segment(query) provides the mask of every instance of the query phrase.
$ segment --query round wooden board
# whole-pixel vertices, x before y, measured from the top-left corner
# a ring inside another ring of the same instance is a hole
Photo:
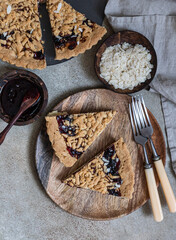
[[[105,130],[91,146],[82,162],[77,165],[89,160],[94,156],[101,151],[107,146],[122,137],[123,137],[131,154],[135,175],[135,181],[133,197],[131,200],[119,197],[108,195],[104,195],[94,191],[78,188],[73,188],[66,185],[60,181],[63,176],[69,169],[63,166],[63,165],[55,155],[51,147],[46,131],[45,126],[43,126],[38,136],[36,147],[36,165],[40,180],[50,198],[59,206],[66,211],[77,216],[94,220],[107,220],[124,216],[130,213],[143,205],[149,198],[144,172],[143,163],[144,159],[143,155],[142,148],[135,143],[133,139],[129,116],[128,105],[131,100],[130,96],[118,94],[106,89],[94,89],[77,93],[67,98],[57,105],[53,110],[66,111],[69,113],[90,112],[108,110],[112,109],[117,111],[117,114]],[[163,160],[164,165],[166,156],[165,143],[163,135],[159,125],[153,115],[149,111],[150,118],[154,129],[153,140],[157,151]],[[150,160],[152,155],[149,145],[147,145],[147,150]],[[159,181],[156,175],[157,186],[159,185]]]

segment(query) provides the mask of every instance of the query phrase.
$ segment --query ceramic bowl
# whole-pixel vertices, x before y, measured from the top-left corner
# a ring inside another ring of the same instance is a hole
[[[114,91],[119,93],[130,94],[141,90],[145,88],[150,84],[154,77],[156,72],[157,66],[157,58],[156,53],[152,45],[148,39],[141,34],[137,32],[126,30],[125,31],[121,31],[114,34],[107,38],[97,51],[95,58],[95,70],[98,77],[103,84],[108,88]],[[143,45],[147,49],[149,50],[152,57],[151,61],[150,61],[153,66],[154,66],[151,72],[151,78],[146,80],[145,82],[141,83],[133,88],[134,89],[123,89],[117,88],[119,89],[114,88],[114,86],[110,85],[105,79],[100,76],[101,72],[100,71],[100,63],[102,55],[106,49],[106,48],[119,44],[123,44],[124,42],[128,43],[132,45],[139,44]]]
[[[40,117],[44,110],[47,104],[48,100],[48,92],[46,87],[44,83],[40,77],[33,73],[25,70],[13,70],[3,74],[0,78],[0,118],[4,120],[5,122],[9,122],[12,118],[15,113],[14,112],[16,111],[15,107],[12,102],[6,103],[9,102],[5,99],[8,99],[9,94],[16,94],[16,84],[14,88],[11,86],[15,85],[13,83],[20,80],[20,84],[24,84],[27,80],[27,83],[37,88],[40,94],[40,98],[34,106],[24,112],[15,124],[16,125],[26,125],[31,123],[35,121]],[[25,86],[26,85],[24,85],[22,90],[20,90],[18,94],[22,92],[23,89],[24,90],[26,91]]]

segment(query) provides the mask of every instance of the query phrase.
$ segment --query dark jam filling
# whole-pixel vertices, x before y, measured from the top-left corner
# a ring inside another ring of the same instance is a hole
[[[64,134],[67,134],[69,136],[75,136],[76,134],[75,135],[76,130],[74,126],[70,126],[68,126],[64,125],[64,121],[67,121],[65,120],[69,121],[69,124],[70,125],[70,124],[72,121],[72,119],[68,116],[70,115],[61,115],[56,117],[59,127],[59,131]]]
[[[33,58],[37,60],[43,60],[44,58],[44,53],[43,55],[42,50],[36,52],[34,52],[34,54]]]
[[[71,126],[71,122],[74,120],[68,115],[60,115],[56,117],[59,127],[59,129],[60,133],[65,134],[67,134],[69,136],[73,136],[77,135],[75,133],[76,131],[75,126]],[[84,152],[80,152],[75,149],[70,148],[72,147],[67,147],[67,149],[69,153],[72,157],[74,157],[78,159],[82,154]],[[68,121],[69,122],[69,126],[65,125],[65,121]],[[64,139],[67,143],[67,139],[65,138]]]
[[[87,19],[83,21],[83,24],[86,24],[88,27],[93,28],[94,22],[93,22],[88,19]]]
[[[103,157],[108,160],[112,160],[112,157],[115,153],[115,148],[113,144],[112,146],[106,149],[104,153]]]
[[[67,149],[69,153],[71,156],[76,158],[79,159],[79,158],[82,154],[82,152],[77,151],[71,148],[72,147],[67,147]]]
[[[118,178],[114,178],[113,181],[114,182],[120,185],[122,184],[122,180],[120,176],[120,174]]]
[[[1,103],[4,113],[9,116],[10,119],[14,117],[17,113],[26,94],[30,92],[30,90],[32,90],[32,95],[34,91],[32,89],[36,89],[36,91],[38,91],[40,96],[36,102],[21,115],[18,121],[26,121],[34,117],[39,111],[41,107],[42,103],[42,94],[40,88],[35,84],[27,79],[18,77],[18,78],[9,81],[3,88],[1,95]]]
[[[9,46],[6,44],[1,44],[1,46],[7,48],[8,50]]]
[[[53,38],[55,45],[55,47],[59,49],[66,46],[69,48],[67,49],[73,50],[77,45],[77,36],[73,34],[70,35],[61,37],[58,37],[58,38],[54,36]]]
[[[9,41],[7,38],[7,36],[15,34],[14,33],[13,29],[9,34],[7,33],[5,37],[4,34],[0,34],[0,39],[3,40]],[[10,45],[5,44],[2,44],[1,42],[1,46],[7,48],[8,50],[9,46]]]
[[[0,34],[0,39],[2,40],[6,40],[6,37],[2,34]]]
[[[3,34],[0,34],[0,40],[6,40],[6,37],[8,37],[3,35]],[[7,48],[8,48],[10,47],[6,44],[1,43],[1,46]]]
[[[3,35],[5,34],[0,34],[0,39],[3,40],[7,40],[7,36],[13,35],[14,33],[13,29],[10,33],[6,33],[6,36]]]
[[[43,60],[45,56],[44,55],[42,52],[42,50],[36,52],[34,52],[34,54],[33,58],[37,60]],[[0,34],[0,39],[2,40],[6,40],[6,39],[8,35],[6,36],[5,36],[2,34]],[[6,44],[1,44],[2,47],[8,48],[10,47]],[[14,33],[14,31],[12,31],[11,30],[10,35],[13,35]],[[29,38],[29,41],[32,42],[32,38]],[[30,33],[30,30],[25,31],[28,33]],[[23,52],[24,51],[27,49],[23,48]]]
[[[110,189],[108,191],[110,195],[119,196],[121,196],[120,190]]]
[[[113,176],[117,176],[117,178],[113,178],[113,182],[118,183],[116,184],[120,185],[122,184],[122,180],[119,174],[120,162],[115,153],[115,148],[113,144],[112,146],[106,149],[103,155],[103,159],[105,159],[105,161],[103,162],[107,163],[106,166],[109,171],[106,173],[107,175],[110,174]],[[118,189],[108,189],[109,194],[117,196],[121,196],[120,190]],[[116,160],[118,159],[118,161]]]
[[[77,37],[79,36],[74,33],[74,28],[72,31],[72,34],[64,36],[60,35],[57,37],[55,37],[54,35],[53,40],[55,44],[55,47],[59,49],[63,47],[68,47],[68,49],[73,50],[77,45]],[[89,21],[91,20],[85,19],[87,20],[84,20],[82,24],[84,25],[84,24],[91,28],[95,27],[94,26],[94,22]],[[81,32],[81,37],[80,42],[82,42],[82,43],[86,41],[86,37],[83,37]]]

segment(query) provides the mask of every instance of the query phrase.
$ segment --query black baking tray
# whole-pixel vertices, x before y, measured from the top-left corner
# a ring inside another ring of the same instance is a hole
[[[48,13],[46,9],[46,5],[45,3],[39,5],[39,12],[41,25],[42,31],[42,39],[44,42],[45,54],[46,58],[47,66],[58,64],[68,60],[69,59],[59,60],[54,60],[55,56],[55,51],[53,42],[52,37],[51,27]],[[107,0],[66,0],[66,2],[70,4],[73,8],[82,13],[89,19],[95,22],[101,26],[104,18],[104,9],[107,2]]]

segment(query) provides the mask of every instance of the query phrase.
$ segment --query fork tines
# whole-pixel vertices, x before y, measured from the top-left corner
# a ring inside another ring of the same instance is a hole
[[[137,121],[137,122],[139,126],[139,128],[144,128],[148,126],[151,126],[151,124],[147,110],[145,104],[143,97],[144,96],[136,96],[132,97],[132,105],[135,110],[134,110],[136,114],[137,118],[136,117]]]

